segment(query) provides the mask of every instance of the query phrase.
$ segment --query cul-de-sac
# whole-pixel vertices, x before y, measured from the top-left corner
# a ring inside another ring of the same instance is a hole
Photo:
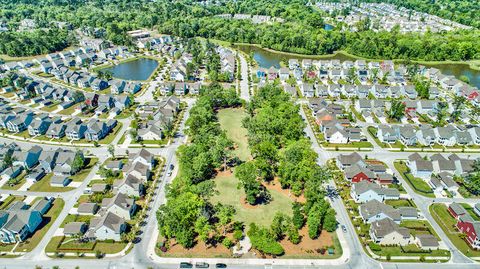
[[[468,0],[41,0],[2,0],[0,4],[0,267],[42,269],[162,269],[187,268],[286,269],[325,268],[340,269],[471,269],[480,267],[480,2]]]

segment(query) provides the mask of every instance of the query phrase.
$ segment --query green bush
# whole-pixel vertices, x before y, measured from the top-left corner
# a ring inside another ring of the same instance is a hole
[[[228,238],[224,238],[222,242],[222,243],[225,247],[229,249],[229,248],[233,247],[234,243]]]
[[[240,230],[235,230],[233,234],[233,236],[236,241],[240,241],[243,237],[243,232]]]
[[[376,251],[381,251],[381,247],[377,244],[373,242],[369,242],[369,244],[368,244],[370,249],[375,252]]]

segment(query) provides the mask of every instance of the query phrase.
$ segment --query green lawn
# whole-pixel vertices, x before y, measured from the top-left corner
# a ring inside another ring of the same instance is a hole
[[[423,180],[419,178],[417,178],[410,174],[408,168],[405,163],[395,162],[394,165],[397,170],[408,184],[414,189],[414,191],[424,196],[428,197],[435,198],[435,196],[430,186]]]
[[[9,195],[0,205],[0,210],[2,210],[6,209],[9,205],[15,201],[23,201],[24,199],[24,197],[23,196],[19,196]]]
[[[39,108],[42,110],[47,112],[51,112],[57,109],[57,105],[55,104],[54,104],[53,105],[45,107]]]
[[[108,144],[112,143],[112,142],[118,133],[121,129],[123,124],[120,122],[118,122],[114,129],[103,139],[100,142],[99,140],[100,144]]]
[[[473,250],[469,246],[460,236],[459,231],[455,228],[456,221],[454,217],[450,215],[445,204],[440,204],[436,203],[431,205],[429,209],[432,216],[446,234],[450,240],[456,247],[459,250],[464,254],[469,257],[480,257],[480,251]]]
[[[221,128],[226,131],[228,137],[233,140],[237,147],[234,153],[243,161],[248,160],[250,156],[250,151],[248,147],[248,143],[247,130],[242,127],[242,120],[248,115],[243,109],[239,108],[220,109],[217,114]]]
[[[321,144],[325,147],[330,147],[349,148],[373,148],[373,146],[370,142],[366,141],[363,141],[359,142],[350,142],[347,144],[338,144],[325,142]]]
[[[75,104],[70,107],[59,112],[59,114],[66,115],[71,115],[75,112],[76,106],[77,108],[80,104],[81,103],[76,103],[78,104]]]
[[[70,238],[61,236],[54,236],[50,241],[46,247],[44,252],[54,252],[58,251],[57,246],[60,246],[64,248],[76,247],[80,249],[85,249],[80,252],[85,253],[95,253],[97,250],[103,253],[108,254],[112,254],[117,253],[121,251],[126,247],[127,243],[122,242],[118,242],[108,243],[100,241],[96,242],[96,243],[93,249],[90,248],[93,246],[91,242],[88,243],[78,244],[74,242],[68,242],[63,245],[63,241],[71,240]]]
[[[425,220],[403,220],[400,225],[401,227],[405,227],[410,229],[411,233],[415,235],[424,234],[431,234],[440,239],[438,235],[433,228],[429,222]]]
[[[90,221],[94,216],[90,215],[76,215],[68,214],[62,223],[60,227],[62,228],[66,225],[65,224],[72,222],[84,222],[89,223]]]
[[[411,244],[413,245],[408,245],[403,247],[397,246],[381,246],[381,250],[379,251],[372,251],[378,255],[387,256],[385,255],[396,256],[419,256],[423,255],[428,256],[450,256],[450,252],[447,250],[433,250],[430,252],[421,250],[418,246]]]
[[[15,183],[17,184],[11,184],[7,181],[1,188],[1,189],[8,190],[18,190],[26,181],[25,176],[26,178],[26,172],[24,171],[23,170],[19,176],[17,176],[18,182]]]
[[[475,221],[480,221],[480,217],[475,213],[473,207],[466,203],[461,203],[461,204],[465,209],[471,216]]]
[[[385,203],[394,207],[394,208],[403,207],[416,207],[412,200],[398,199],[400,200],[386,200]]]
[[[215,203],[219,202],[219,203],[231,205],[237,210],[234,219],[237,221],[241,221],[248,225],[253,222],[260,225],[269,226],[276,212],[282,212],[291,215],[292,200],[283,194],[272,190],[269,190],[273,200],[268,204],[264,205],[256,205],[255,208],[247,207],[242,204],[245,196],[243,189],[236,189],[239,181],[233,176],[217,176],[215,179],[217,189],[220,193],[211,198],[211,202]]]
[[[54,202],[52,206],[49,210],[43,217],[43,221],[40,225],[38,230],[29,238],[25,241],[19,244],[16,250],[19,251],[23,251],[28,252],[33,250],[39,243],[45,234],[50,228],[60,213],[64,206],[64,201],[58,197]]]
[[[71,181],[79,182],[83,182],[90,172],[94,165],[98,162],[98,158],[86,158],[86,163],[85,167],[81,171],[74,175],[70,177],[73,180]]]
[[[29,189],[29,191],[44,192],[64,192],[69,191],[75,189],[72,187],[54,187],[50,185],[50,180],[53,175],[53,173],[49,173],[43,178],[39,181],[32,185]]]

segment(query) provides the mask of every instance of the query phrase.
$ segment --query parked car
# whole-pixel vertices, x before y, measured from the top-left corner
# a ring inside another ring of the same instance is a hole
[[[218,268],[227,268],[227,265],[223,263],[217,263],[215,267]]]
[[[191,263],[185,262],[181,262],[179,266],[180,269],[187,268],[193,268],[193,265]]]
[[[195,264],[195,268],[209,268],[209,264],[204,262],[198,262]]]

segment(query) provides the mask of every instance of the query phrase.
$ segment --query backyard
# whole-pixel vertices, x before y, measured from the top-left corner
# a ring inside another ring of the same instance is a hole
[[[419,178],[414,177],[410,172],[409,169],[405,163],[396,161],[394,164],[395,168],[400,174],[403,178],[414,190],[416,192],[424,196],[432,198],[436,198],[431,188],[428,184],[428,183],[423,180]]]
[[[460,251],[465,255],[469,257],[480,257],[480,251],[474,250],[468,245],[462,237],[460,232],[456,229],[455,225],[457,221],[453,216],[451,216],[447,209],[447,206],[444,204],[435,203],[430,206],[429,210],[432,216],[438,224],[446,234],[450,240],[456,247]]]

